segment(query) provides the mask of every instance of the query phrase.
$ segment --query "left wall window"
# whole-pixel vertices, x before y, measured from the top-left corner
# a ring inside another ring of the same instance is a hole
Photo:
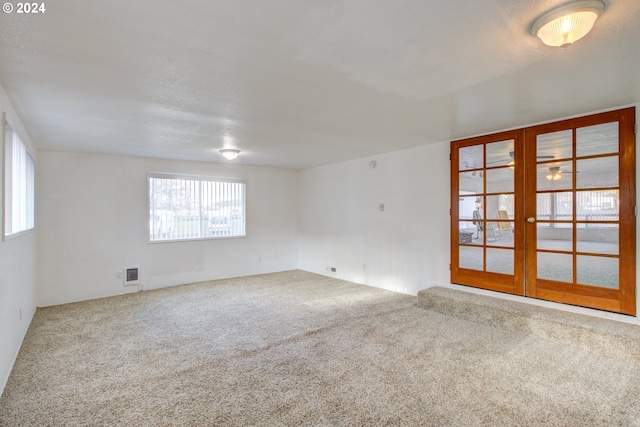
[[[5,220],[4,235],[8,236],[34,228],[34,161],[16,132],[9,125],[5,124]]]

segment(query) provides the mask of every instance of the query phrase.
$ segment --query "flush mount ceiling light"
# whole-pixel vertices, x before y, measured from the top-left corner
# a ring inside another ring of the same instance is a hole
[[[549,46],[566,48],[589,33],[599,15],[603,13],[605,9],[605,3],[601,0],[578,0],[560,6],[550,10],[534,20],[530,27],[530,32],[541,39],[543,43]]]
[[[223,149],[219,152],[228,160],[233,160],[237,157],[240,152],[240,150],[234,149]]]

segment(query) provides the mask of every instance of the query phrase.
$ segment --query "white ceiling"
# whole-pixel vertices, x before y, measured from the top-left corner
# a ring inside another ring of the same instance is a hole
[[[37,15],[1,14],[0,19],[0,82],[38,148],[218,162],[224,161],[218,152],[227,137],[243,153],[233,162],[300,169],[556,119],[640,102],[640,0],[609,0],[607,10],[587,37],[566,50],[547,47],[527,31],[532,19],[566,0],[322,0],[195,0],[190,2],[150,0],[57,0],[46,2],[46,13]]]

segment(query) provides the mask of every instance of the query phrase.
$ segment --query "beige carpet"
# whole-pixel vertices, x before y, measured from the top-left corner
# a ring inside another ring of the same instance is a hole
[[[420,294],[420,308],[417,298],[296,271],[165,289],[42,309],[38,309],[0,403],[0,426],[145,426],[168,425],[193,426],[404,425],[408,426],[539,425],[640,425],[640,342],[637,327],[494,300],[436,287]]]

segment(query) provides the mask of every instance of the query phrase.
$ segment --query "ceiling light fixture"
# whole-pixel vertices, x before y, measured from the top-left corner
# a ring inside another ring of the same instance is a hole
[[[509,155],[511,159],[507,165],[511,170],[515,169],[515,152],[510,150]]]
[[[221,149],[220,152],[227,160],[233,160],[237,157],[240,152],[240,150],[234,149]]]
[[[530,32],[541,39],[543,43],[549,46],[566,48],[589,33],[598,17],[604,12],[606,4],[601,0],[578,0],[560,6],[550,10],[533,21],[530,27]]]
[[[549,170],[549,174],[545,178],[551,181],[555,181],[558,180],[562,178],[562,171],[560,171],[560,167],[550,167]]]

